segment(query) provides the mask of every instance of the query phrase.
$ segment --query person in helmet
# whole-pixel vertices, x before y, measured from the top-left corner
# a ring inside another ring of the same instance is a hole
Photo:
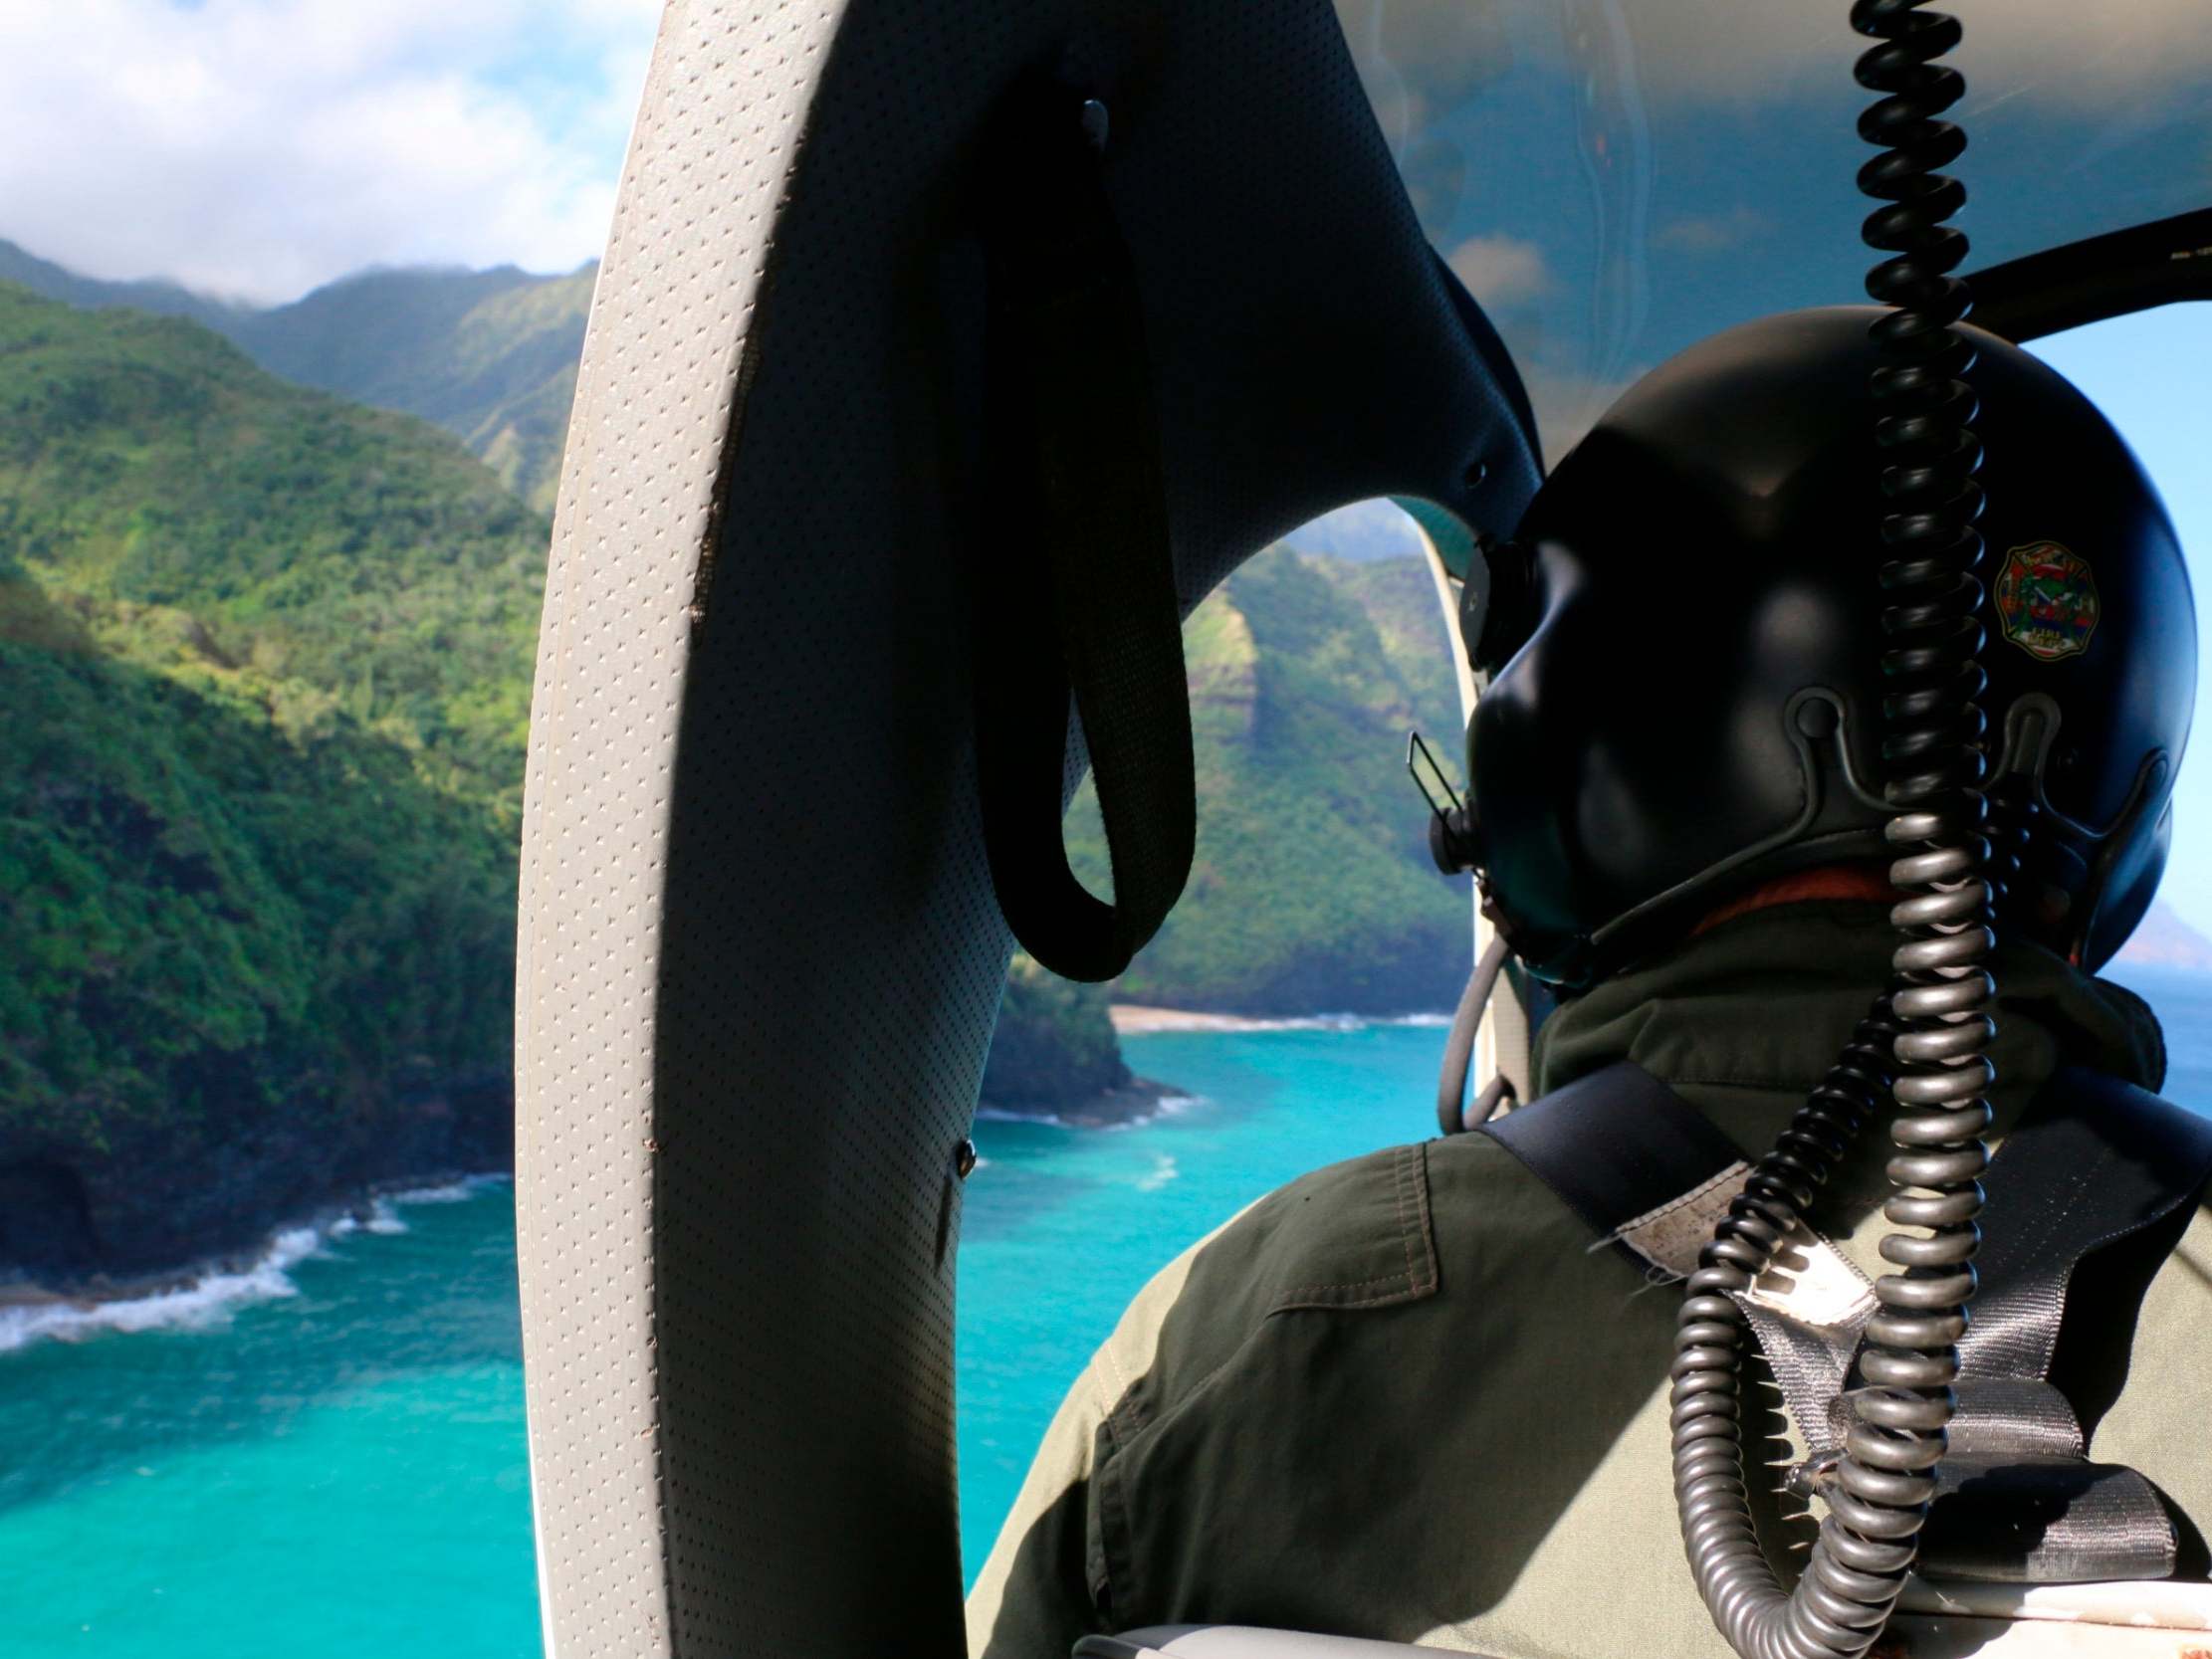
[[[1323,1169],[1263,1198],[1162,1271],[1074,1383],[968,1602],[976,1659],[1061,1654],[1083,1634],[1187,1622],[1248,1624],[1458,1647],[1505,1658],[1727,1652],[1686,1566],[1670,1486],[1668,1380],[1680,1277],[1735,1185],[1827,1073],[1890,977],[1880,659],[1867,311],[1842,308],[1763,319],[1707,340],[1639,382],[1561,464],[1490,566],[1469,649],[1489,682],[1469,730],[1470,842],[1492,916],[1525,971],[1557,988],[1531,1062],[1538,1100],[1503,1121],[1598,1128],[1554,1138],[1461,1133]],[[1986,1291],[2003,1303],[1995,1380],[1962,1381],[1953,1452],[1984,1461],[1924,1548],[1921,1568],[1974,1579],[2205,1577],[2212,1509],[2212,1240],[2196,1155],[2132,1154],[2101,1124],[2162,1107],[2162,1036],[2139,998],[2094,975],[2140,920],[2160,877],[2196,672],[2192,597],[2170,522],[2126,447],[2088,400],[2028,353],[1976,331],[1985,481],[1987,730],[2000,900],[1992,1175]],[[1784,1571],[1810,1541],[1822,1461],[1883,1225],[1885,1136],[1851,1146],[1755,1315],[1773,1385],[1756,1395],[1772,1479],[1749,1482],[1761,1545]],[[2031,1492],[1972,1523],[1972,1495],[2027,1468]],[[2095,1237],[2018,1222],[2021,1205],[2047,1219],[2083,1213]]]

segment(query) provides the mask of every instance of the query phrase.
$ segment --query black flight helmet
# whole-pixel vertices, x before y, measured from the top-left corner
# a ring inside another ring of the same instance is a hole
[[[1562,462],[1532,504],[1514,540],[1491,548],[1467,618],[1477,671],[1493,675],[1468,730],[1473,850],[1506,939],[1538,977],[1575,989],[1676,938],[1717,902],[1777,875],[1839,861],[1882,858],[1880,542],[1868,378],[1876,362],[1866,307],[1782,313],[1722,332],[1640,380]],[[2152,899],[2170,842],[2170,793],[2189,726],[2197,664],[2192,592],[2173,526],[2138,462],[2101,413],[2051,366],[1991,334],[1972,328],[1984,448],[1987,714],[1992,832],[2003,925],[2095,969],[2123,943]]]

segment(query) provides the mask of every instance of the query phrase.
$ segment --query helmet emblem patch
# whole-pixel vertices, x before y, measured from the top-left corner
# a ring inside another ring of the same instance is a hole
[[[2004,637],[2041,662],[2055,662],[2086,652],[2101,615],[2101,600],[2089,561],[2055,541],[2037,541],[2014,547],[2007,554],[1993,586],[1993,599]]]

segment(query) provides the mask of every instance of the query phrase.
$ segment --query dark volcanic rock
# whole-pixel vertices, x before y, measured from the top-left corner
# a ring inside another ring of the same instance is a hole
[[[1094,1108],[1113,1116],[1127,1116],[1126,1111],[1109,1112],[1108,1102],[1135,1087],[1110,1019],[1105,988],[1061,979],[1024,955],[1017,955],[1011,965],[982,1085],[982,1104],[1004,1112],[1070,1118]]]
[[[511,1168],[513,1157],[513,1095],[508,1078],[488,1075],[413,1093],[341,1114],[283,1108],[225,1122],[213,1133],[204,1123],[172,1121],[108,1150],[0,1139],[0,1279],[28,1279],[49,1288],[140,1279],[256,1249],[278,1227],[355,1200],[380,1185]]]

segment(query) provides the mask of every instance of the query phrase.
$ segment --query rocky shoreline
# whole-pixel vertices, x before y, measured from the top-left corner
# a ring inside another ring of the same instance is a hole
[[[200,1296],[212,1285],[235,1282],[243,1294],[333,1233],[381,1227],[394,1200],[510,1173],[513,1159],[511,1089],[504,1079],[476,1079],[412,1093],[332,1125],[263,1120],[243,1126],[228,1144],[180,1144],[157,1136],[130,1147],[0,1146],[0,1348],[12,1329],[109,1308]],[[1105,1001],[1099,990],[1031,976],[1010,992],[978,1114],[985,1119],[1036,1121],[1078,1129],[1115,1129],[1149,1121],[1186,1099],[1173,1083],[1133,1076],[1119,1054],[1119,1038],[1167,1033],[1344,1029],[1376,1021],[1348,1015],[1268,1018]],[[1409,1015],[1391,1023],[1441,1023],[1441,1015]]]
[[[407,1206],[464,1201],[488,1187],[512,1182],[511,1170],[442,1172],[385,1182],[275,1226],[252,1248],[215,1252],[178,1267],[127,1275],[97,1274],[72,1282],[45,1284],[26,1277],[0,1278],[0,1353],[43,1340],[75,1341],[104,1331],[130,1332],[200,1325],[221,1317],[231,1306],[296,1295],[287,1270],[320,1251],[327,1241],[356,1233],[402,1233],[408,1229],[396,1212]]]
[[[1133,1076],[1128,1083],[1079,1100],[1017,1101],[987,1100],[979,1105],[978,1118],[984,1121],[1026,1121],[1083,1129],[1114,1129],[1142,1123],[1161,1115],[1164,1109],[1188,1097],[1173,1086]]]
[[[218,1120],[151,1125],[127,1140],[95,1145],[57,1134],[0,1136],[0,1307],[39,1295],[116,1300],[161,1293],[225,1265],[255,1262],[286,1231],[371,1213],[379,1198],[513,1165],[513,1084],[503,1076],[466,1078],[359,1103],[307,1100]]]

